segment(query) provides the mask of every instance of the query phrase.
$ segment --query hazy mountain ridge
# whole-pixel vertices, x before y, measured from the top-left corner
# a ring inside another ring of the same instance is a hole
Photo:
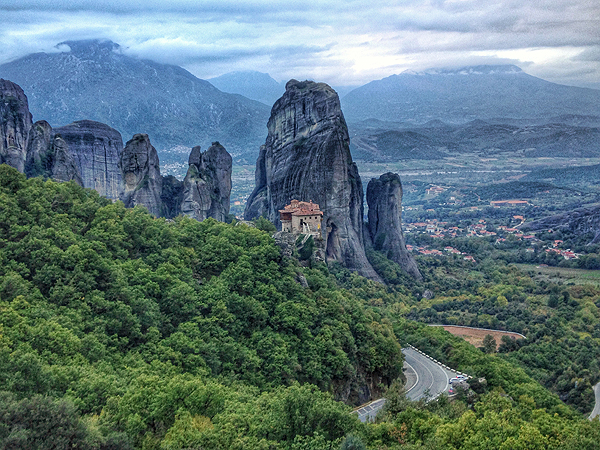
[[[422,123],[435,118],[451,123],[462,123],[475,119],[487,120],[497,117],[506,117],[518,119],[546,118],[563,114],[584,115],[600,115],[600,90],[573,87],[555,84],[527,74],[516,66],[476,66],[453,70],[433,70],[422,72],[407,72],[371,82],[352,91],[342,98],[342,106],[346,119],[350,123],[372,118],[389,121],[408,121]]]
[[[596,126],[577,126],[561,123],[548,123],[540,125],[518,125],[502,123],[490,123],[480,120],[473,121],[463,125],[450,125],[439,122],[430,122],[420,127],[405,128],[400,124],[371,121],[349,125],[351,137],[351,148],[354,157],[358,159],[380,161],[392,161],[400,159],[438,159],[458,153],[478,153],[485,157],[500,152],[508,152],[527,157],[597,157],[600,153],[600,128]],[[396,129],[385,128],[389,126]]]
[[[256,71],[235,71],[213,78],[207,80],[213,85],[224,92],[242,95],[250,99],[258,101],[270,107],[274,104],[276,100],[282,96],[285,91],[285,84],[279,83],[268,74]]]
[[[55,53],[35,53],[0,66],[0,75],[22,86],[28,97],[31,111],[36,119],[43,118],[56,127],[81,119],[97,120],[114,127],[127,137],[137,133],[148,133],[159,149],[183,145],[190,147],[199,144],[206,148],[215,140],[222,142],[235,154],[255,153],[266,135],[266,123],[270,109],[261,103],[243,97],[222,92],[206,81],[199,79],[181,67],[133,58],[122,54],[119,45],[109,41],[90,40],[65,42],[71,51]]]

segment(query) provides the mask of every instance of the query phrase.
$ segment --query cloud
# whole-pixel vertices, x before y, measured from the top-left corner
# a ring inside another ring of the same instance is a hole
[[[281,80],[291,77],[327,77],[337,84],[359,84],[405,70],[440,66],[477,64],[481,61],[498,62],[509,60],[533,73],[554,76],[554,81],[565,79],[577,83],[578,73],[584,86],[600,78],[598,19],[600,15],[600,3],[589,0],[540,0],[533,2],[518,0],[402,0],[364,0],[305,2],[294,0],[202,0],[174,0],[167,2],[152,0],[100,0],[93,2],[86,0],[0,0],[0,63],[37,51],[55,51],[55,44],[67,40],[106,38],[119,43],[127,54],[183,66],[204,79],[233,70],[256,70],[269,73]]]

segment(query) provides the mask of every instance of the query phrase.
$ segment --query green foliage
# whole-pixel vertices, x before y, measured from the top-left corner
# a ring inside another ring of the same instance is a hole
[[[71,401],[64,399],[60,400],[38,395],[18,401],[10,392],[0,392],[0,447],[4,449],[15,449],[26,448],[42,450],[75,448],[80,449],[107,449],[114,448],[127,449],[131,448],[126,436],[116,433],[104,435],[92,421],[87,421],[81,417]]]
[[[497,344],[495,339],[492,335],[488,334],[484,337],[483,342],[483,351],[488,354],[495,353],[496,351]]]
[[[256,228],[257,228],[270,234],[274,234],[277,230],[274,224],[271,222],[266,218],[262,216],[260,216],[252,221]]]
[[[0,165],[0,384],[6,392],[0,395],[0,439],[3,448],[57,446],[97,449],[180,449],[185,448],[331,450],[339,448],[423,448],[462,449],[507,448],[592,449],[600,437],[598,422],[587,422],[534,380],[539,379],[575,405],[588,405],[591,384],[599,372],[597,337],[599,291],[592,287],[541,285],[515,268],[484,259],[477,272],[460,260],[424,260],[424,283],[409,281],[383,254],[373,251],[369,256],[392,283],[384,287],[339,267],[304,268],[292,259],[284,259],[268,233],[258,228],[178,217],[171,221],[153,218],[141,208],[126,209],[76,185],[26,178],[12,169]],[[403,365],[400,343],[409,342],[450,365],[487,381],[472,383],[478,394],[449,401],[444,395],[429,403],[408,401],[398,380]],[[490,326],[518,327],[529,336],[527,341],[502,340],[499,355],[485,354],[443,330],[407,320],[467,320]],[[333,399],[349,394],[348,403],[358,403],[358,387],[370,381],[388,387],[386,409],[376,424],[361,424],[346,405]],[[465,244],[477,251],[494,251],[488,245]],[[308,288],[297,283],[298,274],[305,276]],[[426,290],[437,295],[423,297]]]
[[[309,236],[308,238],[301,247],[298,251],[299,259],[305,261],[310,259],[314,251],[315,245],[314,241],[313,236]],[[299,239],[303,240],[305,235],[299,235]],[[298,246],[298,240],[297,243]]]
[[[360,438],[356,436],[352,435],[348,435],[341,443],[340,450],[367,450],[364,444]]]
[[[400,374],[403,360],[392,327],[348,292],[339,289],[323,267],[308,270],[281,258],[281,252],[267,233],[257,228],[179,217],[171,221],[153,218],[142,208],[126,209],[72,183],[60,183],[26,178],[8,166],[0,166],[0,383],[17,402],[38,397],[66,399],[86,418],[101,417],[91,430],[112,443],[126,435],[139,448],[178,448],[198,443],[211,448],[267,448],[281,442],[287,446],[335,442],[354,429],[356,421],[345,406],[321,391],[336,393],[357,382],[357,377],[374,377],[387,385]],[[295,279],[303,271],[310,287],[304,289]],[[349,401],[358,399],[358,390],[352,390]],[[240,421],[254,424],[250,428],[240,427]]]

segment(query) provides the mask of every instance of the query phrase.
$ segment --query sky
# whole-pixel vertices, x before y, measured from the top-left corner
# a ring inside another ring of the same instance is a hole
[[[407,70],[419,71],[431,68],[451,68],[483,64],[515,64],[529,74],[557,83],[600,89],[600,0],[326,0],[322,1],[264,0],[249,1],[237,0],[0,0],[0,64],[39,51],[56,51],[55,46],[62,41],[85,39],[108,39],[120,44],[125,54],[182,66],[200,78],[207,79],[232,71],[254,70],[268,73],[279,82],[292,78],[324,81],[337,86],[356,86]]]

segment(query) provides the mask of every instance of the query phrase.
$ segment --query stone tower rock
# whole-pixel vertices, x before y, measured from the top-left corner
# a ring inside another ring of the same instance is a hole
[[[51,178],[56,181],[74,181],[78,184],[83,186],[83,182],[80,175],[77,165],[66,143],[60,136],[55,134],[48,122],[42,120],[35,123],[31,128],[29,138],[25,168],[25,174],[29,177],[41,176],[45,178]]]
[[[32,125],[32,116],[29,111],[27,98],[20,86],[10,81],[6,80],[0,78],[0,164],[5,163],[15,168],[21,172],[24,172],[29,132]]]
[[[183,183],[183,199],[181,205],[182,213],[201,221],[208,217],[212,217],[219,221],[226,221],[229,213],[230,203],[232,164],[232,158],[223,146],[215,141],[206,152],[202,153],[199,145],[193,148],[189,158],[189,167]]]
[[[152,215],[159,217],[161,213],[162,178],[160,174],[159,159],[156,150],[151,144],[147,134],[137,134],[127,142],[122,154],[120,164],[123,182],[123,190],[120,196],[126,207],[131,208],[137,205],[145,206]]]
[[[261,147],[256,170],[256,186],[248,201],[244,219],[248,220],[264,214],[279,227],[279,211],[293,199],[318,203],[323,213],[323,237],[326,241],[326,255],[328,261],[337,261],[366,277],[381,281],[365,256],[363,232],[363,193],[361,180],[349,149],[349,136],[337,93],[328,84],[305,81],[290,80],[286,85],[286,92],[273,106],[268,124],[268,134],[265,145]]]
[[[50,157],[53,138],[53,132],[52,128],[48,122],[42,120],[33,124],[30,130],[24,172],[28,177],[42,176],[46,177],[50,177],[52,162]]]
[[[397,263],[410,275],[420,281],[422,277],[414,259],[407,250],[401,226],[401,204],[403,192],[399,175],[392,173],[382,174],[379,179],[372,178],[367,187],[368,219],[368,230],[375,249],[386,253],[388,258]]]
[[[122,190],[121,171],[119,167],[119,163],[123,149],[122,137],[118,131],[102,123],[89,120],[81,120],[54,130],[56,136],[60,136],[64,141],[81,177],[83,187],[94,189],[102,196],[115,200],[119,198],[119,194]]]

